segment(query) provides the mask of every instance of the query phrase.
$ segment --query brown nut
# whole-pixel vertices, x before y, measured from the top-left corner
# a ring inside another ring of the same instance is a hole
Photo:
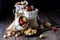
[[[17,35],[16,33],[15,37],[19,37],[18,33]]]
[[[46,22],[45,26],[46,25],[48,27],[52,26],[51,25],[51,23],[50,22]]]
[[[28,29],[30,31],[33,29]]]
[[[12,34],[13,35],[15,35],[17,33],[13,31]]]
[[[4,35],[3,38],[7,38],[7,35]]]
[[[40,29],[44,29],[43,25],[40,25]]]
[[[27,35],[30,33],[25,33]]]
[[[37,32],[37,30],[32,30],[32,33],[30,34],[36,34]]]
[[[23,29],[22,31],[21,29],[21,33],[24,33]]]
[[[23,21],[26,22],[27,22],[27,18],[25,17],[23,17]]]
[[[25,2],[23,1],[20,2],[21,5],[25,5]]]
[[[13,35],[9,33],[8,32],[7,36],[10,37]]]
[[[27,31],[24,31],[24,33],[27,33]]]
[[[30,35],[32,35],[32,33],[27,34]]]
[[[42,39],[45,37],[44,34],[41,34],[39,37]]]
[[[12,31],[7,31],[7,34],[12,34]]]
[[[15,33],[15,37],[19,37],[21,33],[20,32],[16,34]]]

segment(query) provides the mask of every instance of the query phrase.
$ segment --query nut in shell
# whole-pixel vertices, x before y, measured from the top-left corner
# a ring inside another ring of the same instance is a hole
[[[8,32],[7,36],[10,37],[13,35],[9,33]]]
[[[21,5],[25,5],[25,2],[23,1],[20,2]]]
[[[45,26],[46,25],[48,27],[52,26],[51,25],[51,23],[50,22],[46,22]]]
[[[15,35],[17,33],[13,31],[12,34],[13,35]]]
[[[27,30],[29,31],[33,30],[31,29],[31,28]]]
[[[7,38],[7,35],[4,35],[3,38]]]
[[[15,37],[19,37],[19,34],[15,34]]]
[[[28,35],[32,35],[30,32]]]
[[[27,35],[30,33],[25,33]]]
[[[37,33],[37,30],[32,30],[32,32],[33,34]]]
[[[44,34],[41,34],[39,37],[42,39],[45,37]]]
[[[23,24],[22,27],[25,28],[27,27],[26,24]]]
[[[23,32],[27,35],[32,35],[37,33],[37,30],[33,29],[29,29]]]
[[[24,33],[23,29],[21,32],[22,33]]]
[[[42,25],[40,25],[40,29],[44,29],[44,26]]]
[[[7,34],[12,34],[12,31],[7,31]]]
[[[19,31],[16,35],[15,33],[15,37],[19,37],[21,34]]]
[[[27,18],[25,17],[23,17],[23,21],[26,22],[27,22]]]

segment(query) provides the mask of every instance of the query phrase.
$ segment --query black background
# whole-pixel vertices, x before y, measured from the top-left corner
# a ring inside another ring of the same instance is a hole
[[[58,0],[27,0],[29,3],[29,5],[33,5],[39,9],[40,11],[41,12],[50,16],[49,14],[54,15],[59,15],[60,17],[60,14],[57,13],[60,13],[60,1]],[[14,17],[14,16],[12,12],[12,11],[14,8],[14,4],[19,1],[22,1],[20,0],[0,0],[0,17],[1,19],[6,18]],[[47,12],[49,13],[44,13]],[[52,13],[51,14],[51,12],[52,12]]]

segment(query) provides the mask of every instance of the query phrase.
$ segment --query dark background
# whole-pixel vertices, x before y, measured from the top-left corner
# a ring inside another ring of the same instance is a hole
[[[60,1],[58,0],[26,0],[29,2],[30,6],[31,4],[38,8],[40,11],[40,15],[41,13],[46,15],[48,16],[49,14],[49,16],[53,15],[60,16]],[[19,1],[22,1],[20,0],[0,0],[0,17],[1,19],[13,17],[15,16],[13,14],[12,11],[14,8],[14,4]],[[58,13],[59,13],[59,14],[58,15]]]

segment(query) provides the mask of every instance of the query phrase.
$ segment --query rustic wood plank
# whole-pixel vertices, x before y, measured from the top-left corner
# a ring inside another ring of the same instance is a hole
[[[60,28],[57,29],[59,30],[55,32],[55,33],[59,40],[60,40]]]
[[[19,36],[21,37],[16,38],[16,40],[31,40],[29,38],[24,36]]]
[[[37,37],[31,37],[30,40],[43,40],[39,38],[39,36]]]
[[[5,24],[1,23],[0,24],[0,36],[3,36],[3,32],[5,27],[4,28]]]
[[[51,30],[47,31],[43,33],[48,37],[44,38],[44,40],[59,40],[55,33]]]
[[[7,27],[4,26],[11,24],[12,20],[10,20],[8,21],[6,22],[8,23],[4,22],[0,23],[0,40],[60,40],[60,29],[59,27],[58,31],[55,32],[51,30],[44,32],[45,35],[47,35],[47,38],[41,39],[38,37],[32,37],[28,38],[28,37],[21,36],[17,38],[16,39],[13,35],[13,37],[9,37],[8,39],[4,39],[2,38],[3,34],[3,32],[6,33],[6,31],[5,31]]]

